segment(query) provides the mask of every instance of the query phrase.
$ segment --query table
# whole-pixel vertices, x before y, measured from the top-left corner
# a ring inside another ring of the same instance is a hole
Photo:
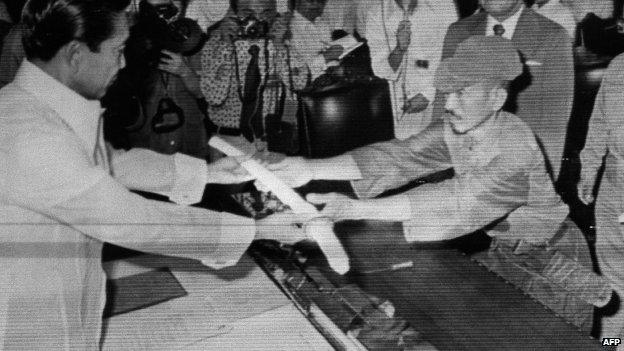
[[[601,350],[600,342],[583,334],[537,302],[454,248],[441,243],[408,244],[403,238],[401,223],[359,221],[337,224],[336,229],[350,254],[352,267],[352,278],[368,292],[392,300],[398,314],[410,322],[414,328],[423,334],[423,338],[441,350],[473,350],[478,351],[497,350]],[[414,267],[368,274],[361,272],[411,260]]]

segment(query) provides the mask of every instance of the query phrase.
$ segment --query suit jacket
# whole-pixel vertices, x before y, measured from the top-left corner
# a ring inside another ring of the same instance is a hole
[[[555,180],[559,173],[569,118],[571,113],[574,89],[574,73],[572,47],[566,32],[561,26],[526,7],[518,20],[512,41],[520,53],[525,65],[525,72],[512,83],[509,99],[505,109],[515,114],[528,124],[536,135],[539,143],[547,158],[547,167],[551,168]],[[471,36],[486,35],[487,13],[481,12],[452,24],[448,29],[444,43],[442,59],[452,56],[460,43]],[[444,112],[445,97],[438,93],[433,116],[441,117]]]

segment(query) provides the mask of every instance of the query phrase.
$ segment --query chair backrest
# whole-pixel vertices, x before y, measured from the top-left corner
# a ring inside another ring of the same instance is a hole
[[[335,156],[358,147],[380,141],[388,140],[394,137],[392,112],[388,82],[382,79],[372,78],[372,79],[350,82],[342,82],[319,89],[304,91],[300,94],[300,106],[298,118],[300,137],[300,153],[304,156],[311,158],[318,158]]]

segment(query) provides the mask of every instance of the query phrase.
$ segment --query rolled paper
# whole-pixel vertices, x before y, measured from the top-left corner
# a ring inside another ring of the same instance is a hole
[[[326,257],[331,268],[341,274],[345,274],[349,269],[349,262],[347,254],[333,231],[333,223],[326,218],[321,218],[318,210],[311,204],[304,199],[283,181],[277,177],[274,173],[264,167],[255,160],[251,159],[241,162],[241,166],[273,193],[285,204],[289,206],[295,213],[309,216],[310,220],[306,224],[306,232],[316,241]],[[217,136],[213,136],[209,141],[209,145],[229,156],[245,156],[243,152]]]

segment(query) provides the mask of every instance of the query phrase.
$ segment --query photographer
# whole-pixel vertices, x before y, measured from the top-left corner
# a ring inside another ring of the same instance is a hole
[[[178,152],[205,159],[207,155],[207,134],[203,123],[204,117],[196,99],[201,96],[198,83],[199,78],[192,68],[194,59],[192,55],[200,50],[204,42],[204,35],[197,24],[183,17],[187,1],[171,0],[143,0],[138,5],[135,23],[133,27],[124,52],[128,66],[120,72],[120,77],[104,99],[104,105],[108,107],[106,118],[106,138],[117,146],[125,148],[142,147],[166,154],[172,154]],[[198,57],[195,63],[199,64]]]
[[[294,133],[292,127],[288,134],[288,126],[281,122],[282,116],[286,117],[284,106],[294,106],[294,96],[292,92],[306,86],[309,78],[309,70],[304,62],[296,52],[289,47],[288,38],[288,16],[278,16],[275,0],[232,0],[229,15],[224,18],[213,31],[203,50],[201,57],[201,90],[207,101],[210,119],[214,126],[215,133],[219,134],[232,143],[249,153],[266,150],[287,149],[293,145],[286,145]]]

